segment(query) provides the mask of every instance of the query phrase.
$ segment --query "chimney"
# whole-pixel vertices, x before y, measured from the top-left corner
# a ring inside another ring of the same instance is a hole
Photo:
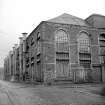
[[[13,45],[16,47],[14,48],[18,48],[18,44]]]
[[[15,51],[15,47],[13,45],[12,49],[13,47],[13,53]]]
[[[14,51],[9,51],[10,56],[13,52]]]
[[[23,34],[22,32],[23,38],[23,40],[25,40],[27,36],[27,33],[25,31]]]
[[[23,42],[23,37],[19,37],[20,43],[21,45]]]

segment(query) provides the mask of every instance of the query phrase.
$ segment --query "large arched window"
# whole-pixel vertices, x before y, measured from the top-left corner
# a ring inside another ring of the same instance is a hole
[[[80,71],[80,75],[83,80],[88,81],[89,80],[91,75],[90,76],[91,64],[91,59],[90,44],[90,40],[89,36],[87,32],[82,31],[82,32],[79,33],[77,41],[78,41],[78,51],[79,55],[78,53],[79,57]]]
[[[58,30],[57,29],[55,36],[56,50],[56,51],[63,52],[68,52],[69,50],[68,42],[69,42],[68,38],[68,34],[66,33],[67,32],[62,29]]]
[[[80,65],[84,67],[84,68],[88,68],[86,67],[90,68],[91,61],[91,57],[90,46],[90,42],[89,37],[87,32],[82,31],[81,33],[80,31],[80,33],[77,40],[78,42],[78,49],[79,57],[79,61]]]
[[[100,55],[101,63],[104,63],[105,65],[105,33],[101,33],[99,36],[99,41],[100,47],[99,51],[101,56]]]
[[[79,34],[78,41],[78,46],[79,52],[80,52],[87,53],[85,52],[89,53],[90,51],[90,43],[88,33],[84,32],[82,32]]]
[[[64,77],[69,75],[69,45],[68,34],[66,33],[67,32],[61,29],[60,29],[56,31],[55,34],[55,38],[56,52],[56,74],[59,78],[59,76],[62,77],[63,76]]]
[[[61,29],[56,32],[55,41],[58,43],[63,43],[68,41],[67,35],[65,31]]]

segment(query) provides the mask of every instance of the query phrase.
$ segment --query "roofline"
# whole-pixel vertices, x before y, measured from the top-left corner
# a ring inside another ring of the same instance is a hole
[[[83,21],[84,21],[84,19],[77,16],[66,13],[64,13],[62,14],[57,16],[53,18],[47,20],[45,21],[50,21],[51,20],[59,17],[63,15],[68,15],[74,17],[72,18],[77,18]]]
[[[55,22],[45,21],[43,22],[52,23],[61,24],[66,25],[70,25],[79,26],[86,27],[95,28],[95,27],[88,25],[89,26],[81,25],[71,24],[63,23]]]
[[[96,13],[92,14],[92,16],[96,16],[105,17],[104,15],[100,14],[94,14]]]
[[[53,23],[57,24],[70,25],[79,26],[92,28],[97,29],[99,29],[95,27],[88,25],[90,26],[81,25],[71,24],[63,23],[55,22],[45,21],[41,21],[38,26],[35,26],[37,27],[33,29],[31,33],[30,32],[26,39],[27,40],[32,34],[36,29],[37,31],[37,29],[41,24],[46,23]]]
[[[92,14],[85,19],[86,20],[94,16],[103,17],[105,18],[105,16],[100,14],[92,13],[94,14]]]
[[[31,36],[34,31],[38,29],[39,26],[45,22],[46,21],[42,21],[36,26],[37,27],[33,29],[31,33],[30,32],[28,36],[27,36],[26,40]]]

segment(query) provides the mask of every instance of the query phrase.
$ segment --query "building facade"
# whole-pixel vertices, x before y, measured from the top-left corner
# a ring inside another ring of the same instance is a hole
[[[12,54],[13,58],[11,58],[11,62],[14,62],[11,64],[7,57],[4,61],[4,77],[7,81],[11,79],[13,73],[13,75],[15,80],[20,81],[41,82],[46,83],[58,81],[68,81],[76,83],[85,82],[105,82],[105,29],[105,16],[94,14],[90,16],[86,19],[84,20],[74,16],[72,16],[68,14],[64,14],[62,15],[57,17],[53,19],[46,21],[42,21],[26,38],[26,33],[23,33],[24,36],[19,40],[21,40],[19,46],[15,48],[15,53],[17,52],[17,54]],[[12,74],[7,74],[12,71],[13,72]],[[11,65],[12,69],[8,67]],[[9,79],[7,75],[9,75]]]

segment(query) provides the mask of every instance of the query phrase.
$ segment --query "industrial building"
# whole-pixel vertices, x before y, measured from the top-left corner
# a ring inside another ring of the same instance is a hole
[[[4,79],[7,80],[12,81],[10,80],[21,81],[37,82],[46,83],[52,83],[61,81],[65,81],[75,83],[95,82],[99,83],[101,82],[105,82],[105,16],[94,14],[85,19],[85,20],[65,13],[55,18],[51,19],[47,21],[42,21],[28,36],[27,33],[22,33],[24,37],[20,37],[20,44],[13,47],[13,51],[11,51],[5,59],[4,62]]]

